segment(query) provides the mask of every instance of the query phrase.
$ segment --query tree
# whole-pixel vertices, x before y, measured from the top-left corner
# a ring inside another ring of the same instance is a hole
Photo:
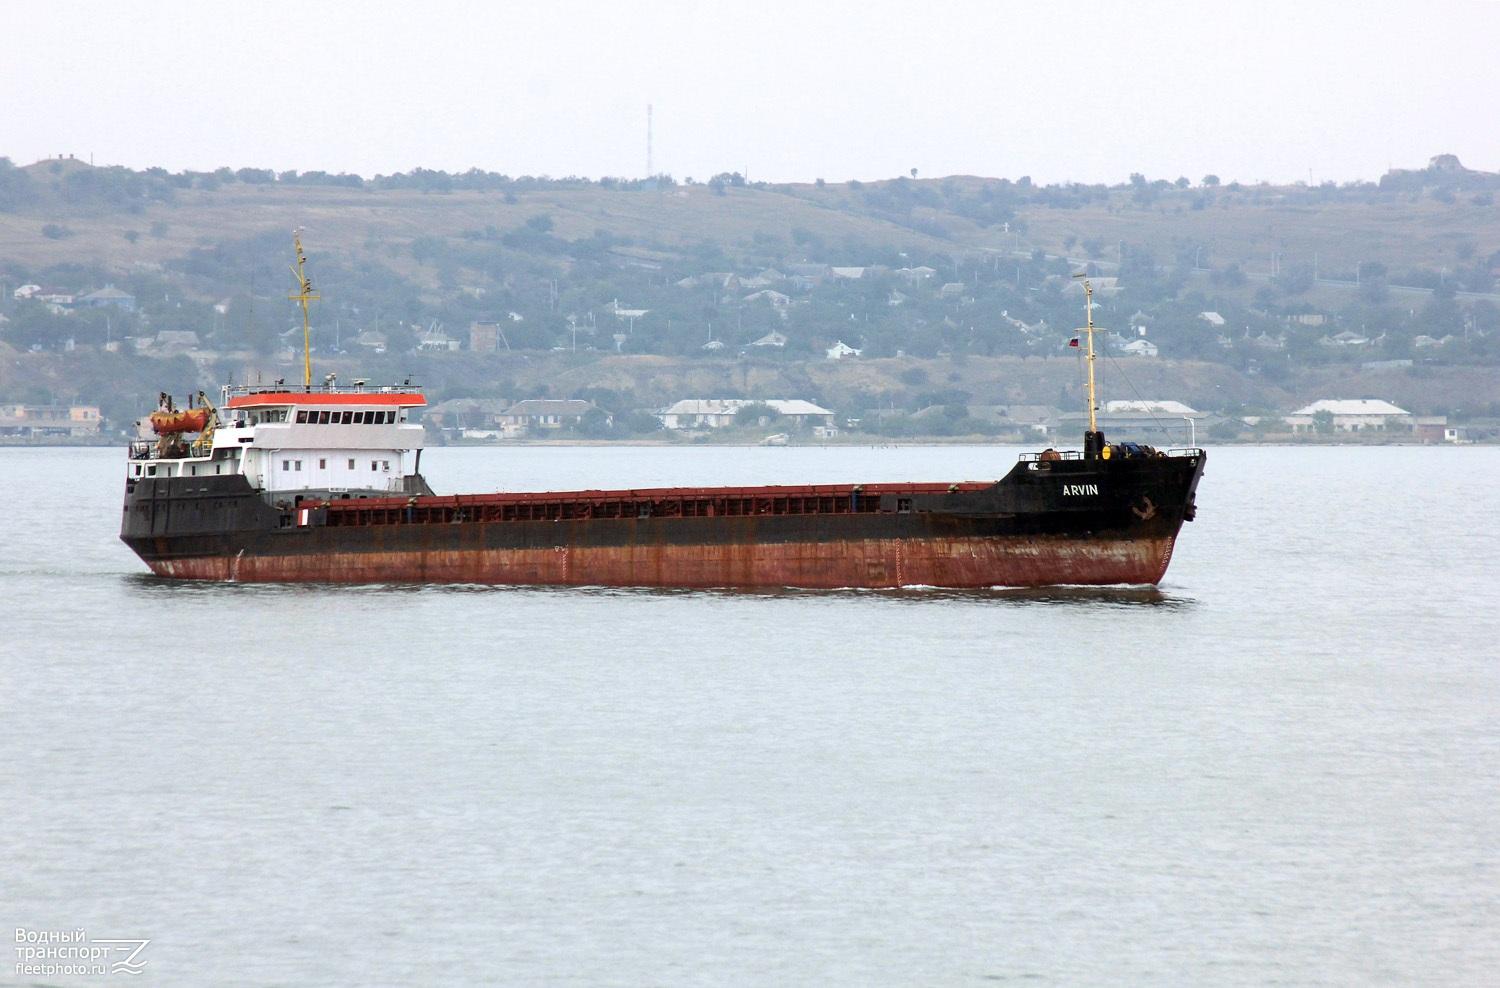
[[[1184,176],[1180,176],[1174,183],[1177,189],[1187,189],[1191,184],[1189,179]]]
[[[1208,174],[1203,177],[1201,184],[1206,187],[1211,188],[1220,186],[1220,177],[1214,174]]]
[[[417,336],[410,327],[403,323],[391,327],[385,330],[387,341],[387,352],[391,354],[403,354],[412,352],[417,348],[418,342]]]
[[[1214,269],[1210,275],[1210,283],[1216,286],[1229,287],[1237,287],[1244,284],[1246,280],[1245,274],[1237,263],[1232,263],[1222,269]]]
[[[1237,439],[1242,431],[1240,422],[1232,418],[1224,418],[1210,427],[1209,434],[1211,438],[1221,441],[1231,441]]]
[[[1313,414],[1314,426],[1317,433],[1321,435],[1331,435],[1334,431],[1334,418],[1332,412],[1325,410],[1321,410]]]
[[[770,406],[760,402],[754,402],[741,407],[735,414],[735,426],[742,428],[762,428],[778,421],[781,417],[780,413]]]
[[[597,407],[593,407],[586,411],[580,418],[576,426],[576,431],[583,436],[591,438],[605,438],[613,434],[612,420],[608,413]]]
[[[1384,276],[1366,277],[1361,282],[1357,293],[1359,300],[1369,305],[1381,305],[1388,299],[1389,294]]]
[[[1290,265],[1275,277],[1276,284],[1286,295],[1294,295],[1304,293],[1313,287],[1315,283],[1314,272],[1310,265],[1304,263]]]

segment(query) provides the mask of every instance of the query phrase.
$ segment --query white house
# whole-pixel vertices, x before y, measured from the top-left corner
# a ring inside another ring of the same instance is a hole
[[[617,298],[611,302],[610,310],[615,317],[621,321],[638,319],[644,317],[650,310],[644,309],[621,307]]]
[[[829,426],[833,424],[834,412],[806,400],[768,399],[756,401],[744,399],[684,399],[656,412],[666,429],[711,429],[734,425],[739,411],[747,405],[762,404],[800,425]]]
[[[1293,433],[1310,433],[1316,431],[1316,416],[1325,412],[1331,414],[1333,430],[1338,432],[1385,431],[1410,428],[1414,420],[1411,413],[1389,402],[1373,399],[1336,400],[1324,399],[1313,402],[1284,418]]]
[[[388,344],[388,338],[385,333],[374,330],[364,330],[357,335],[353,341],[355,345],[368,349],[377,354],[382,354],[386,352]]]
[[[436,322],[419,335],[418,350],[424,352],[457,352],[460,348],[460,340],[449,335]]]
[[[852,356],[856,357],[861,355],[862,350],[848,346],[841,339],[836,344],[826,350],[827,359],[834,360],[841,359]]]
[[[764,289],[744,296],[742,301],[751,304],[762,301],[769,302],[775,309],[783,309],[791,305],[792,301],[791,297],[781,292],[770,289]]]
[[[1204,311],[1197,314],[1198,319],[1216,327],[1222,327],[1226,325],[1226,320],[1221,314],[1216,311]]]
[[[1110,415],[1161,415],[1175,417],[1185,417],[1200,418],[1205,417],[1207,413],[1197,411],[1184,403],[1173,400],[1112,400],[1104,403],[1103,411]]]
[[[768,347],[785,348],[789,338],[784,334],[778,331],[774,330],[769,333],[751,342],[748,346],[759,347]]]
[[[1318,341],[1319,345],[1330,348],[1349,347],[1360,347],[1367,346],[1371,343],[1370,339],[1352,331],[1346,330],[1332,336],[1324,336]]]
[[[1144,338],[1139,338],[1126,343],[1120,347],[1122,351],[1133,356],[1142,357],[1158,357],[1159,349],[1155,344]]]
[[[508,438],[530,431],[556,430],[576,425],[588,414],[599,409],[593,403],[580,399],[527,399],[515,403],[495,419],[503,434]],[[605,424],[613,423],[612,417],[605,413]]]

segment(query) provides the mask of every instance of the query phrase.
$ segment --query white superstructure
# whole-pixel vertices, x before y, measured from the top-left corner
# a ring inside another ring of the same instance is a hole
[[[408,475],[416,474],[425,431],[411,413],[426,404],[423,394],[410,387],[331,386],[310,388],[226,386],[221,407],[212,414],[196,440],[188,441],[185,434],[169,433],[155,441],[133,443],[127,478],[219,476],[242,474],[254,488],[265,492],[400,493],[406,490]]]

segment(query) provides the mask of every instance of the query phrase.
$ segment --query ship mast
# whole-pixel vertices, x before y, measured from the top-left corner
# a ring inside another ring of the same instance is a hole
[[[310,328],[309,301],[320,300],[320,295],[314,290],[310,279],[305,273],[306,258],[300,240],[301,227],[294,231],[294,245],[297,264],[291,269],[297,282],[297,293],[287,296],[291,300],[299,302],[302,310],[304,329],[304,388],[310,390],[312,378],[310,354]]]
[[[1086,305],[1087,367],[1087,391],[1089,427],[1085,436],[1084,453],[1086,458],[1108,457],[1108,451],[1103,435],[1099,432],[1097,424],[1097,414],[1098,406],[1095,373],[1096,354],[1094,340],[1092,289],[1091,283],[1085,275],[1074,275],[1082,280]]]
[[[1092,292],[1091,282],[1085,277],[1083,283],[1086,305],[1087,357],[1087,366],[1089,429],[1090,433],[1097,433],[1097,400],[1095,378],[1095,357]]]

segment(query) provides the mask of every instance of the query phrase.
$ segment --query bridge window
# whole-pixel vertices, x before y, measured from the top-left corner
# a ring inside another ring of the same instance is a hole
[[[353,413],[350,411],[344,411],[341,415],[341,424],[351,424],[353,419],[352,418]]]
[[[300,472],[302,468],[302,460],[294,460],[294,471]]]
[[[290,461],[285,459],[282,462],[282,471],[290,471]]]
[[[362,411],[357,411],[353,413],[353,424],[365,424],[365,413]]]
[[[296,421],[299,424],[304,424],[308,422],[308,412],[305,410],[300,410],[297,412]]]
[[[327,462],[326,458],[319,458],[319,469],[324,471],[327,467]]]
[[[373,460],[371,462],[371,467],[372,471],[377,470],[378,466],[377,461]]]
[[[348,469],[352,470],[355,469],[355,460],[351,457],[347,462]]]

